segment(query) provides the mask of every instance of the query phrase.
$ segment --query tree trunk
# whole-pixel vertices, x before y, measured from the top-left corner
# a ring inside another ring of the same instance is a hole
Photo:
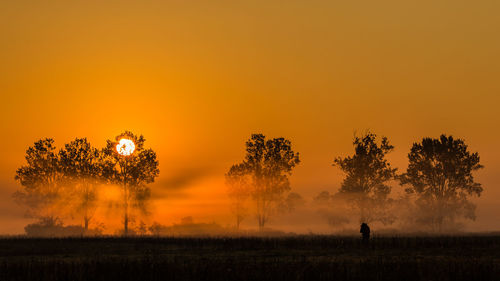
[[[258,219],[259,223],[259,231],[262,232],[264,228],[265,224],[265,220],[264,215],[259,215]]]
[[[127,189],[125,186],[124,194],[125,192],[124,205],[124,235],[127,236],[128,234],[128,225],[129,221],[128,212],[128,198]]]
[[[128,196],[127,177],[127,160],[125,159],[124,167],[123,171],[123,175],[124,201],[124,235],[127,236],[128,234],[128,224],[129,220],[128,215]]]
[[[124,235],[127,236],[128,234],[128,216],[127,212],[128,213],[126,209],[124,216]]]

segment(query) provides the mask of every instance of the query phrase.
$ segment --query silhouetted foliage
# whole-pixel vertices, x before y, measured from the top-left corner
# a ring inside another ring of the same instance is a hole
[[[215,222],[211,223],[199,223],[195,222],[191,216],[187,216],[189,217],[182,218],[180,223],[174,223],[173,225],[169,226],[162,225],[156,222],[153,223],[148,229],[151,235],[158,236],[224,236],[228,236],[234,233],[234,229],[225,228]]]
[[[484,167],[480,164],[480,158],[477,152],[471,153],[462,139],[455,139],[451,136],[441,135],[439,139],[425,138],[419,143],[414,143],[408,156],[409,164],[406,172],[400,176],[401,185],[408,185],[407,192],[418,196],[417,205],[420,209],[416,213],[418,221],[431,225],[435,230],[442,231],[443,224],[453,225],[458,217],[475,220],[475,205],[468,200],[469,196],[480,195],[483,190],[481,184],[475,181],[472,173]]]
[[[339,167],[346,175],[343,181],[339,192],[348,200],[352,200],[360,212],[360,222],[367,222],[380,221],[385,224],[393,222],[393,216],[386,212],[389,202],[387,197],[391,190],[390,186],[386,184],[389,180],[394,179],[397,168],[392,168],[385,156],[394,149],[386,137],[382,137],[381,143],[377,143],[375,134],[369,132],[361,137],[355,136],[353,143],[355,150],[354,155],[343,158],[339,157],[334,160],[333,166]]]
[[[246,153],[245,160],[241,163],[241,167],[236,169],[243,169],[249,178],[249,184],[251,197],[255,204],[256,215],[260,229],[262,230],[285,192],[290,190],[290,185],[288,177],[291,173],[294,167],[300,162],[299,155],[292,150],[290,141],[283,138],[277,138],[266,140],[265,136],[261,134],[253,134],[250,139],[246,142]]]
[[[54,139],[48,138],[36,141],[33,146],[27,149],[25,158],[26,164],[17,169],[15,177],[21,184],[23,189],[13,194],[15,200],[20,204],[24,205],[28,208],[27,215],[31,217],[55,217],[57,210],[53,210],[53,203],[59,198],[60,194],[62,173],[60,168],[58,155],[54,143]]]
[[[321,191],[318,195],[313,198],[313,203],[316,205],[326,205],[330,204],[331,196],[329,192],[327,191]]]
[[[162,235],[163,234],[164,226],[157,222],[153,222],[153,224],[152,225],[148,227],[148,229],[151,235],[158,236]]]
[[[145,139],[142,135],[138,136],[126,130],[125,132],[115,137],[114,141],[108,140],[104,152],[108,159],[106,160],[111,162],[114,168],[112,173],[108,174],[109,181],[122,185],[124,217],[123,223],[124,227],[124,234],[127,235],[129,230],[128,228],[130,211],[131,207],[137,208],[146,213],[146,203],[150,196],[150,189],[147,184],[152,183],[159,174],[158,162],[156,154],[152,149],[147,149],[144,147]],[[135,145],[135,150],[130,156],[124,156],[117,153],[116,146],[122,138],[131,139]]]
[[[473,172],[481,168],[478,154],[469,152],[463,140],[443,135],[438,139],[424,138],[421,143],[415,143],[408,156],[410,161],[406,174],[396,177],[396,169],[392,168],[386,157],[394,148],[384,136],[379,142],[376,135],[369,132],[360,137],[355,137],[353,143],[355,151],[352,156],[335,158],[333,165],[338,167],[346,174],[340,189],[335,195],[325,191],[318,194],[311,204],[307,204],[300,194],[291,191],[289,178],[294,167],[300,163],[299,154],[292,150],[290,141],[283,138],[266,139],[263,134],[254,134],[246,143],[246,155],[242,162],[232,166],[225,175],[228,195],[231,200],[237,229],[253,207],[261,233],[271,216],[279,213],[284,221],[291,216],[296,223],[301,216],[307,220],[316,212],[333,227],[339,227],[352,220],[351,215],[353,206],[359,213],[359,221],[369,223],[377,221],[390,225],[395,219],[395,208],[405,230],[414,231],[420,228],[412,226],[420,224],[431,226],[435,230],[459,230],[462,218],[475,220],[475,205],[468,200],[472,196],[480,196],[483,189],[474,179]],[[78,230],[80,234],[86,234],[97,206],[97,192],[102,183],[112,183],[121,187],[120,203],[116,203],[112,185],[109,191],[102,193],[108,198],[109,208],[123,208],[123,229],[118,234],[131,235],[164,234],[167,227],[170,233],[195,235],[194,230],[214,229],[213,233],[222,233],[215,224],[195,224],[190,217],[184,218],[182,223],[168,227],[156,223],[148,227],[138,216],[137,210],[147,214],[147,202],[151,195],[148,185],[159,175],[158,162],[155,151],[144,147],[145,138],[127,131],[108,142],[102,151],[92,147],[86,138],[76,138],[57,152],[53,140],[48,138],[37,141],[26,152],[26,163],[17,170],[15,179],[21,183],[22,188],[14,194],[16,201],[27,206],[27,214],[40,220],[27,226],[30,233],[67,233]],[[395,178],[399,179],[401,184],[408,186],[406,194],[398,199],[388,198],[391,188],[387,182]],[[135,145],[135,152],[126,156],[117,153],[116,145],[122,138],[131,139]],[[72,226],[63,226],[61,219],[67,219],[67,213],[82,215],[84,227]],[[245,234],[230,228],[224,228],[223,233]],[[254,205],[246,204],[250,198]]]
[[[350,208],[348,208],[345,198],[340,194],[331,195],[329,191],[321,191],[318,195],[313,198],[313,205],[316,209],[316,213],[326,220],[326,221],[331,227],[336,228],[340,227],[350,222],[348,215],[350,212]]]
[[[101,151],[91,146],[86,138],[78,138],[67,144],[58,153],[54,144],[54,140],[49,138],[37,141],[26,152],[26,164],[20,167],[16,172],[15,179],[19,181],[23,188],[15,193],[14,197],[17,202],[28,207],[27,215],[42,219],[46,222],[63,216],[67,213],[77,213],[82,215],[85,230],[89,230],[89,223],[92,218],[97,206],[97,187],[103,183],[118,183],[123,187],[124,219],[125,230],[128,225],[129,207],[135,207],[145,211],[145,202],[150,196],[150,191],[146,184],[153,182],[159,173],[155,151],[144,148],[144,136],[137,137],[128,131],[116,137],[116,141],[123,137],[133,140],[136,146],[135,152],[129,156],[119,156],[115,149],[116,143],[108,141],[106,147]]]
[[[146,235],[148,230],[146,224],[142,221],[141,220],[137,228],[137,233],[142,236]]]
[[[87,235],[98,235],[102,234],[101,229],[86,229],[81,226],[77,225],[71,225],[65,226],[59,218],[55,217],[41,217],[37,223],[28,224],[25,228],[26,235],[30,237],[67,237]]]
[[[299,194],[295,192],[290,192],[287,196],[282,202],[280,206],[280,211],[283,213],[289,213],[295,211],[299,208],[303,207],[306,203],[305,199]]]
[[[104,165],[106,162],[102,161],[102,155],[99,150],[90,145],[86,138],[77,138],[64,146],[59,152],[60,166],[64,176],[71,188],[66,196],[76,197],[76,211],[82,214],[84,222],[84,228],[87,230],[96,208],[97,198],[97,187],[102,182],[105,169]]]

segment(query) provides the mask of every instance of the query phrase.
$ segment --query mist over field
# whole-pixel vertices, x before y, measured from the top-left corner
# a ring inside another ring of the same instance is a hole
[[[205,178],[211,175],[209,168],[182,172],[169,179],[154,183],[159,174],[156,152],[148,147],[144,137],[127,131],[106,142],[104,149],[96,148],[85,138],[76,138],[59,149],[51,138],[38,140],[26,150],[26,162],[16,170],[15,179],[20,185],[10,198],[24,208],[23,219],[10,217],[18,223],[30,222],[23,227],[27,236],[151,235],[155,236],[192,235],[230,236],[253,235],[326,234],[357,235],[360,223],[369,223],[373,235],[408,234],[454,234],[470,232],[498,231],[495,227],[480,229],[471,228],[469,222],[477,220],[477,199],[484,190],[483,185],[475,180],[475,174],[484,168],[477,152],[471,152],[464,140],[443,135],[438,138],[423,138],[421,143],[414,143],[408,157],[409,164],[406,172],[394,168],[387,156],[395,150],[388,138],[368,132],[353,137],[354,151],[345,156],[337,156],[332,162],[332,169],[342,170],[340,189],[323,189],[316,193],[299,194],[293,184],[293,172],[302,162],[291,141],[284,138],[267,138],[261,134],[254,134],[245,142],[246,152],[243,162],[232,165],[224,175],[222,192],[216,193],[209,189],[199,192],[201,197],[197,203],[193,197],[183,193],[192,186],[207,187]],[[178,206],[167,204],[171,200],[187,202]],[[130,147],[125,147],[125,140],[130,140]],[[171,214],[166,221],[162,215]]]

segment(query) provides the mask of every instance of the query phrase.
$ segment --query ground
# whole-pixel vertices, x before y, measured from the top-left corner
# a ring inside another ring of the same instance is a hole
[[[123,280],[239,280],[381,280],[500,280],[500,236],[381,237],[373,237],[367,245],[358,237],[314,236],[302,236],[265,238],[261,237],[215,238],[82,238],[48,239],[10,238],[0,239],[0,280]]]

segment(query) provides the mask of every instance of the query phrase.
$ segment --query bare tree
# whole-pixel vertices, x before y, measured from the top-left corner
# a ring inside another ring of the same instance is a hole
[[[472,173],[484,167],[480,163],[480,158],[477,152],[471,153],[462,139],[455,139],[451,136],[441,135],[439,139],[425,138],[419,143],[414,143],[408,156],[409,164],[406,172],[400,176],[401,185],[407,185],[406,193],[418,195],[417,204],[420,208],[420,220],[429,224],[436,230],[442,231],[444,224],[453,225],[456,219],[461,217],[473,220],[475,219],[475,206],[467,198],[471,196],[479,196],[483,190],[481,184],[476,182]]]
[[[394,216],[386,213],[386,207],[389,203],[387,197],[391,190],[390,186],[386,184],[389,180],[394,179],[397,169],[392,168],[385,156],[394,149],[386,137],[382,137],[380,144],[376,142],[376,135],[369,132],[360,137],[355,136],[353,143],[355,150],[354,155],[343,158],[339,157],[334,160],[333,166],[339,167],[346,175],[342,183],[339,194],[347,200],[353,201],[360,214],[360,222],[365,222],[380,221],[385,224],[392,223]]]

